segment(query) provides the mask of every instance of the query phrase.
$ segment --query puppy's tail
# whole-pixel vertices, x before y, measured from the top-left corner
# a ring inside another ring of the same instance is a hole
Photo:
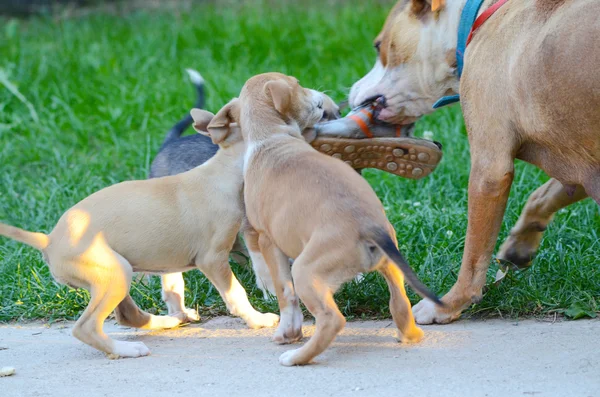
[[[371,238],[370,241],[378,247],[399,269],[404,275],[407,282],[421,297],[430,299],[439,306],[444,306],[443,302],[439,299],[437,295],[430,290],[422,283],[399,251],[396,245],[387,232],[382,229],[376,231]]]
[[[205,81],[198,71],[191,69],[186,69],[190,79],[196,90],[197,96],[194,106],[196,108],[203,109],[205,106]],[[161,149],[173,141],[178,139],[183,133],[194,121],[189,113],[186,116],[178,122],[169,130],[161,147]]]
[[[25,230],[1,223],[0,224],[0,235],[7,237],[20,242],[24,243],[41,251],[47,248],[50,242],[49,236],[43,233],[30,232]]]

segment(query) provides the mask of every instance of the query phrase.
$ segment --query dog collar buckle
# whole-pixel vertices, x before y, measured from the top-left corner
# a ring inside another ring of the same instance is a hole
[[[437,109],[460,101],[460,96],[458,95],[454,95],[452,96],[444,96],[434,103],[433,108],[433,109]]]

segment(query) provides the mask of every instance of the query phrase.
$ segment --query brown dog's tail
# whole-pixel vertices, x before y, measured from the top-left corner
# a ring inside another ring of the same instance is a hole
[[[49,236],[43,233],[30,232],[25,230],[1,223],[0,224],[0,235],[7,237],[26,244],[37,249],[41,251],[48,247],[50,241]]]
[[[404,275],[407,282],[412,288],[416,292],[422,297],[430,299],[438,306],[445,306],[438,296],[430,290],[422,283],[399,251],[396,245],[389,235],[383,230],[377,230],[370,239],[372,243],[376,245],[399,269]]]

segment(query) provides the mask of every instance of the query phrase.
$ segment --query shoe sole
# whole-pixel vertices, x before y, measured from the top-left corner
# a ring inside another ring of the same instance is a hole
[[[409,179],[421,179],[432,173],[442,159],[442,151],[436,143],[424,139],[401,137],[371,138],[357,139],[318,137],[310,144],[318,151],[343,161],[355,169],[374,168]]]

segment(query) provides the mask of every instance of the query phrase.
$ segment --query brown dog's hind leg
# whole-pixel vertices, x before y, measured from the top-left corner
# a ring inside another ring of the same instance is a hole
[[[600,204],[600,170],[598,170],[591,174],[588,179],[584,184],[585,189],[588,195],[594,199],[599,206]]]
[[[101,242],[96,242],[85,252],[77,262],[69,266],[63,266],[62,269],[67,269],[71,274],[59,274],[59,278],[67,280],[78,286],[88,288],[91,296],[89,304],[74,326],[72,333],[79,340],[97,349],[115,357],[138,357],[150,354],[149,349],[142,342],[128,342],[113,340],[106,335],[103,330],[104,321],[108,316],[128,295],[132,274],[131,266],[125,259]],[[101,263],[96,260],[102,259]]]
[[[502,245],[497,256],[500,259],[508,261],[521,268],[526,268],[530,265],[539,247],[543,233],[557,211],[587,197],[585,190],[579,185],[572,191],[568,193],[563,184],[555,179],[551,179],[531,194],[516,224],[511,231],[509,236]]]
[[[482,149],[478,155],[472,158],[472,165],[469,182],[468,205],[468,225],[463,258],[457,281],[450,291],[441,299],[446,306],[442,309],[429,300],[423,300],[413,307],[413,312],[416,320],[419,324],[448,323],[458,318],[463,310],[472,303],[481,299],[487,272],[503,218],[514,174],[514,160],[511,153],[486,152],[485,148],[492,150],[496,145],[481,146],[471,143],[471,147],[477,147]],[[473,148],[471,153],[478,153]]]
[[[162,298],[167,306],[169,316],[173,316],[179,318],[182,323],[186,323],[199,321],[200,317],[197,312],[193,309],[186,308],[184,304],[184,299],[185,285],[182,273],[161,274]]]
[[[422,340],[424,333],[416,324],[411,309],[411,305],[406,293],[404,282],[404,277],[398,267],[389,262],[386,257],[384,264],[378,270],[384,277],[388,285],[390,292],[390,310],[395,323],[399,331],[398,339],[404,343],[416,343]]]

